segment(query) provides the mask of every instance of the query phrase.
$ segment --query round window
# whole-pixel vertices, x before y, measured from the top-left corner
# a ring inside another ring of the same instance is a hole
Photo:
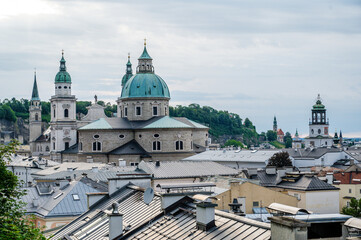
[[[318,129],[318,134],[321,134],[321,129]]]
[[[143,135],[139,134],[139,138],[142,138],[142,136]]]
[[[122,134],[120,134],[119,137],[121,139],[123,139],[125,136]]]
[[[156,138],[157,138],[161,135],[157,134],[152,135]]]
[[[61,89],[61,86],[59,86],[58,89]]]
[[[100,136],[97,134],[93,136],[94,139],[98,139]]]
[[[64,89],[67,89],[67,86],[64,86]]]

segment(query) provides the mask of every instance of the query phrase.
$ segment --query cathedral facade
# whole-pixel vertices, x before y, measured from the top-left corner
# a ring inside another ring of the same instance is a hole
[[[169,110],[170,92],[166,83],[161,77],[155,74],[153,59],[149,56],[145,43],[143,52],[138,59],[138,65],[136,69],[136,74],[133,74],[132,67],[129,56],[126,66],[126,73],[122,79],[121,84],[122,88],[120,96],[117,100],[117,117],[109,118],[105,116],[103,107],[95,102],[88,110],[88,114],[81,119],[76,120],[76,97],[71,94],[71,78],[66,69],[64,55],[60,61],[60,69],[55,78],[55,94],[51,98],[51,119],[48,138],[49,152],[52,160],[61,161],[105,162],[115,162],[121,164],[136,165],[142,160],[179,160],[205,150],[208,137],[208,127],[202,125],[186,118],[173,118],[169,116]],[[38,131],[32,135],[40,135],[35,123],[33,129]]]

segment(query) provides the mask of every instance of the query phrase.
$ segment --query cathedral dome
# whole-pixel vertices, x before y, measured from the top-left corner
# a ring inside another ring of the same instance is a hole
[[[136,98],[151,97],[170,98],[170,93],[167,85],[163,79],[159,76],[153,73],[138,73],[127,81],[122,91],[121,98]]]
[[[170,93],[167,85],[163,79],[159,76],[154,73],[154,68],[152,62],[153,59],[150,56],[146,48],[146,41],[144,44],[144,49],[142,55],[138,59],[137,74],[126,81],[122,88],[121,99],[130,98],[142,98],[146,97],[155,98],[170,98]],[[129,59],[128,62],[130,64]]]
[[[55,77],[55,83],[71,83],[71,79],[70,75],[66,70],[65,62],[66,64],[66,62],[64,58],[64,53],[62,53],[62,57],[60,61],[60,66],[59,71]]]

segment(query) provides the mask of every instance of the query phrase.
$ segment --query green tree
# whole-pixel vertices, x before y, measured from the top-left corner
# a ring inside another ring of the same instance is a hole
[[[271,130],[268,130],[266,134],[268,142],[269,141],[273,141],[277,140],[277,133]]]
[[[227,140],[225,144],[225,146],[231,146],[244,148],[244,145],[239,141],[232,139],[228,140]]]
[[[348,215],[350,215],[357,218],[361,217],[361,199],[358,200],[354,198],[352,198],[350,202],[350,203],[349,207],[346,206],[342,208],[342,213]]]
[[[285,142],[285,148],[292,148],[292,140],[290,139],[286,139]]]
[[[282,151],[282,152],[275,153],[269,160],[268,162],[268,166],[284,167],[285,166],[292,166],[292,162],[289,156],[288,152],[286,152]]]
[[[9,121],[16,122],[17,119],[15,113],[8,104],[4,104],[3,106],[2,104],[2,108],[4,111],[4,118]]]
[[[24,240],[31,239],[40,240],[47,239],[42,234],[40,229],[36,228],[34,223],[26,216],[24,208],[25,204],[21,201],[21,197],[26,193],[20,189],[19,183],[17,177],[12,172],[7,170],[6,165],[10,158],[11,154],[14,154],[17,146],[17,142],[11,142],[8,146],[0,145],[0,239],[11,239]]]

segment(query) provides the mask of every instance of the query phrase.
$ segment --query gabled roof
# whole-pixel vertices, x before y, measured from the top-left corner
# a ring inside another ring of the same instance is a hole
[[[210,162],[190,161],[160,161],[158,167],[155,162],[145,162],[143,161],[137,166],[141,169],[147,173],[153,175],[155,179],[162,179],[169,178],[167,179],[176,178],[183,178],[196,177],[217,176],[221,175],[226,176],[233,176],[238,174],[238,171],[234,169],[214,162]]]
[[[98,120],[79,128],[79,130],[85,130],[108,129],[122,129],[126,130],[141,129],[150,129],[154,128],[158,129],[165,128],[174,128],[207,129],[207,127],[193,121],[189,120],[185,118],[174,118],[167,116],[161,116],[159,117],[154,117],[148,120],[144,121],[130,121],[126,118],[101,118]]]
[[[111,154],[118,155],[145,155],[149,156],[147,151],[135,140],[133,139],[127,143],[109,152],[108,154],[113,155]]]
[[[157,128],[157,129],[162,128],[192,128],[192,127],[182,122],[168,116],[164,116],[158,120],[142,128],[144,129],[148,129]]]
[[[321,147],[319,148],[313,148],[297,149],[297,151],[294,150],[296,149],[284,149],[284,151],[287,151],[291,157],[296,158],[294,159],[301,158],[311,158],[316,159],[321,157],[326,154],[331,153],[340,153],[344,152],[344,151],[338,148],[333,148]]]
[[[28,214],[35,214],[40,216],[44,218],[50,217],[71,216],[76,216],[81,214],[87,210],[87,197],[85,193],[94,192],[101,192],[105,190],[99,184],[93,183],[96,185],[87,184],[87,182],[81,180],[71,182],[63,187],[57,187],[56,185],[49,183],[43,183],[39,185],[44,185],[48,184],[50,189],[54,190],[47,194],[43,194],[39,192],[39,188],[36,187],[26,188],[27,194],[23,196],[22,200],[27,203],[26,210]],[[38,206],[33,206],[34,199],[36,199],[40,202]],[[77,194],[79,200],[72,196]]]
[[[100,118],[100,119],[89,124],[80,128],[79,130],[92,129],[112,129],[112,127],[104,118]]]
[[[108,239],[109,229],[109,219],[106,211],[110,211],[114,202],[118,202],[118,211],[123,214],[123,226],[129,228],[129,232],[143,224],[147,224],[155,218],[163,213],[161,206],[161,200],[159,195],[155,195],[153,199],[149,205],[144,203],[143,198],[144,189],[142,189],[129,185],[120,189],[112,195],[104,197],[83,214],[59,230],[51,239],[56,240],[61,239],[66,236],[70,239],[86,240],[103,239]]]
[[[270,224],[264,223],[221,211],[215,210],[215,226],[207,231],[197,229],[196,224],[196,210],[192,204],[183,204],[178,207],[157,221],[144,227],[137,233],[127,238],[128,239],[144,240],[153,239],[219,239],[219,240],[226,239],[246,239],[251,240],[255,239],[264,240],[271,238]]]

